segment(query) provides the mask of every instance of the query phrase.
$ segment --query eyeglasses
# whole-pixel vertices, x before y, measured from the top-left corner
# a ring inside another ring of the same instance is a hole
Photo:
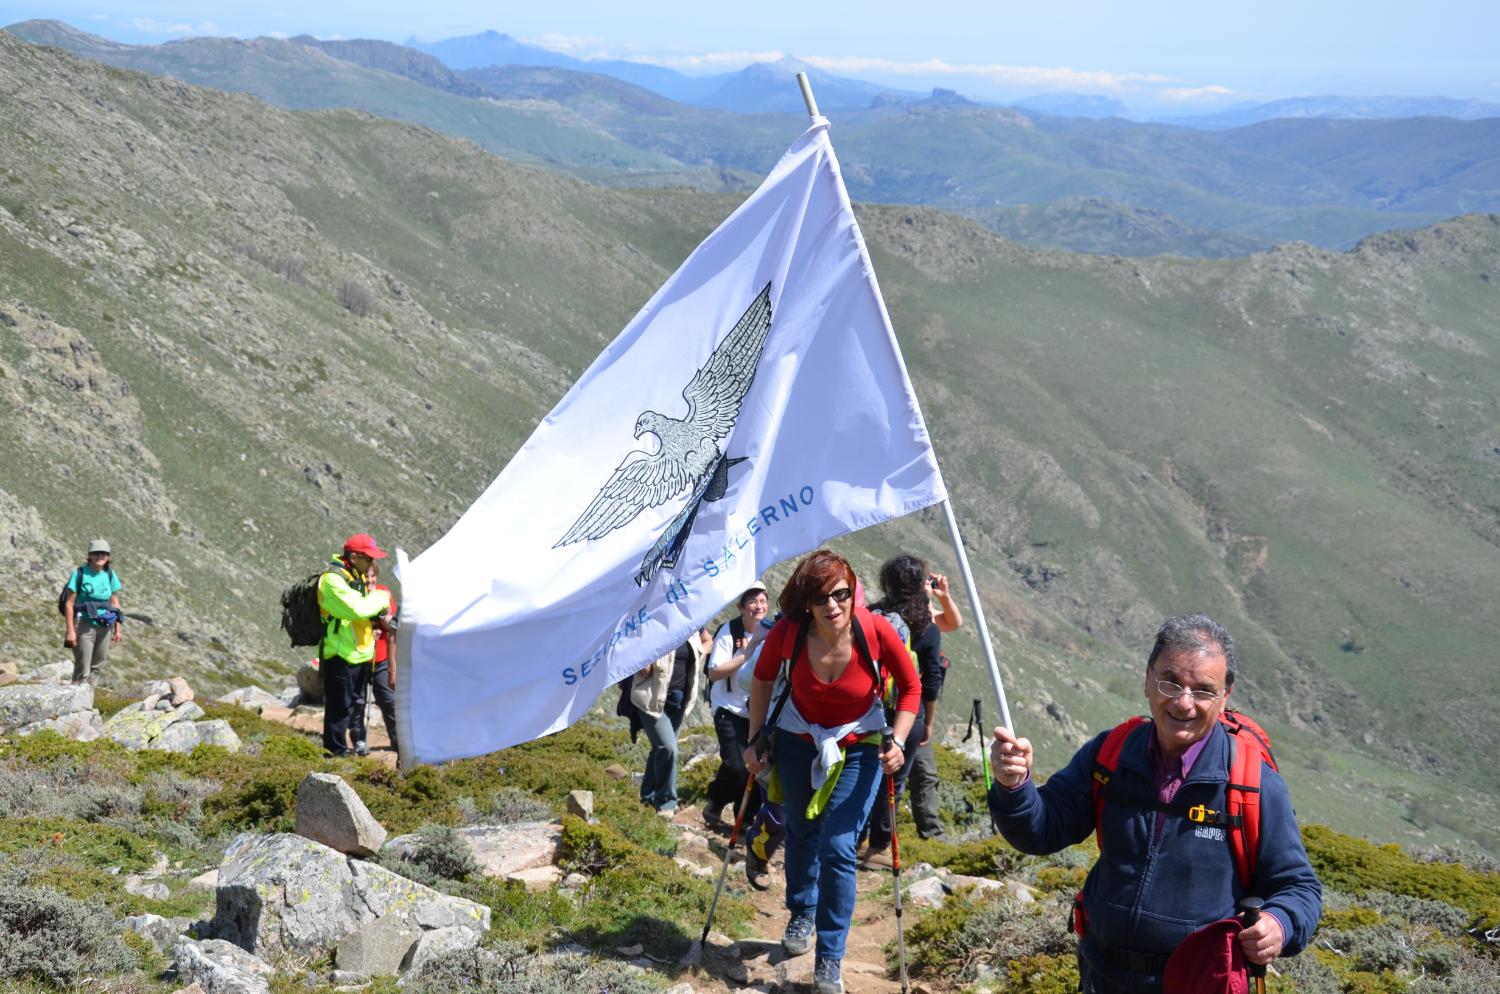
[[[1195,703],[1202,704],[1210,704],[1224,697],[1224,692],[1211,692],[1204,690],[1191,690],[1171,681],[1157,680],[1156,685],[1157,692],[1169,700],[1176,700],[1185,692],[1189,694]]]
[[[837,603],[841,604],[850,600],[853,595],[852,589],[846,586],[827,592],[812,595],[809,600],[809,606],[818,606],[823,604],[827,599],[831,598]]]

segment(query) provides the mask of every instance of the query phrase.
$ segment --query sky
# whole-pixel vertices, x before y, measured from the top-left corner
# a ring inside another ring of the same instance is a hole
[[[311,34],[324,38],[436,39],[493,30],[583,58],[608,57],[657,62],[692,74],[736,70],[750,63],[792,54],[833,73],[917,91],[941,85],[983,99],[1014,99],[1047,92],[1091,93],[1114,98],[1132,107],[1204,112],[1239,103],[1319,94],[1449,96],[1500,102],[1500,3],[1495,0],[1363,0],[1259,0],[1255,4],[1170,0],[1055,0],[1045,3],[866,0],[859,4],[756,0],[735,4],[680,0],[632,4],[562,0],[537,5],[452,0],[289,3],[284,0],[217,0],[212,4],[159,0],[34,3],[0,0],[0,25],[31,18],[54,18],[115,40],[150,44],[200,34],[241,36]]]

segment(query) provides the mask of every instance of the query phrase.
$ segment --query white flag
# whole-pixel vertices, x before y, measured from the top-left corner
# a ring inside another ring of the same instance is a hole
[[[672,650],[773,564],[819,547],[825,540],[935,504],[945,497],[938,467],[827,134],[827,121],[819,117],[786,153],[759,189],[701,244],[560,401],[488,489],[442,539],[410,562],[398,549],[402,617],[398,724],[403,763],[440,761],[481,754],[562,730],[588,710],[602,690]]]

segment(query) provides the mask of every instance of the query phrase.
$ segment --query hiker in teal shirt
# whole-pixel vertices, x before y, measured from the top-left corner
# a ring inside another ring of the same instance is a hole
[[[95,539],[89,545],[86,565],[75,568],[68,581],[64,612],[66,628],[64,645],[74,651],[73,683],[95,685],[106,661],[110,644],[122,640],[122,616],[118,594],[123,585],[110,564],[111,548],[105,539]]]

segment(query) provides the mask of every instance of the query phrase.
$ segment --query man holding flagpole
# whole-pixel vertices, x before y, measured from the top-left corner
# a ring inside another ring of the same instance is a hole
[[[397,550],[404,611],[398,716],[403,765],[482,754],[560,730],[584,714],[602,690],[676,647],[771,566],[841,535],[944,501],[943,482],[828,137],[828,122],[819,116],[782,158],[762,186],[701,244],[567,393],[497,478],[448,534],[413,560]]]

